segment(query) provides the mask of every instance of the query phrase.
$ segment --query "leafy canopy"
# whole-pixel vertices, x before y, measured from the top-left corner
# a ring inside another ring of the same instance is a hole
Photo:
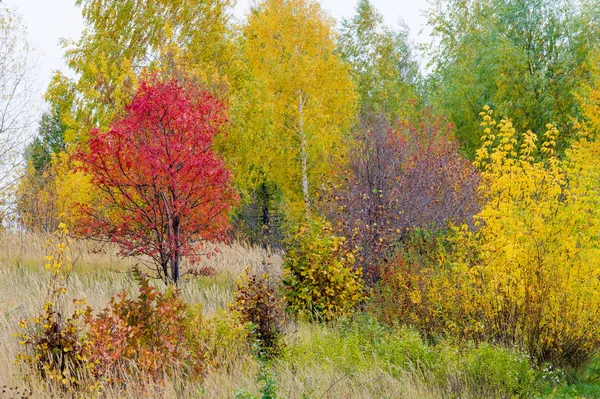
[[[587,62],[593,48],[598,29],[596,24],[588,21],[585,10],[574,0],[437,0],[429,12],[429,22],[436,40],[431,50],[433,71],[430,90],[432,103],[456,125],[457,138],[472,157],[479,145],[479,112],[486,104],[504,114],[510,114],[516,129],[543,132],[547,123],[553,123],[562,132],[558,148],[561,152],[577,134],[571,119],[580,116],[580,109],[573,94],[589,78]]]
[[[241,48],[242,58],[247,67],[247,80],[241,95],[247,100],[237,104],[233,112],[235,126],[226,144],[225,153],[231,164],[240,186],[253,188],[266,181],[277,186],[289,215],[297,217],[305,211],[321,178],[331,172],[331,160],[341,157],[345,153],[344,138],[353,119],[355,108],[355,95],[348,68],[335,52],[334,22],[320,7],[317,2],[309,0],[267,0],[259,4],[251,13],[244,28]]]
[[[233,53],[229,39],[229,12],[234,3],[230,0],[199,1],[195,0],[126,0],[117,2],[110,0],[77,0],[75,4],[81,7],[86,26],[80,39],[74,42],[64,41],[66,63],[76,78],[71,78],[59,72],[55,75],[47,93],[48,98],[62,107],[63,117],[68,127],[66,138],[68,142],[87,140],[87,135],[92,127],[107,128],[111,122],[131,101],[143,71],[162,74],[171,78],[178,75],[193,74],[202,82],[212,84],[216,87],[227,86],[225,75]]]
[[[369,0],[360,0],[357,5],[356,14],[353,18],[342,20],[341,31],[337,46],[342,58],[351,65],[351,74],[356,86],[362,113],[369,111],[383,114],[392,120],[399,117],[404,119],[418,101],[419,69],[408,40],[409,30],[403,23],[397,30],[388,27],[383,24],[383,17],[373,6]]]

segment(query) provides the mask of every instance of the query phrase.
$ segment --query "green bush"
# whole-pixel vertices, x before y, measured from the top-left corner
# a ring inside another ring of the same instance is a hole
[[[471,343],[456,344],[446,339],[435,345],[428,343],[422,339],[417,331],[412,329],[392,327],[380,324],[375,319],[364,314],[360,314],[352,320],[326,325],[300,325],[295,339],[291,339],[280,361],[291,364],[295,367],[314,368],[343,373],[348,375],[367,370],[380,370],[402,381],[408,373],[414,373],[429,385],[438,387],[440,391],[451,397],[499,398],[512,397],[529,398],[539,387],[539,373],[534,369],[525,355],[505,348],[485,344],[477,346]]]
[[[416,364],[427,365],[433,361],[434,354],[424,342],[416,331],[408,329],[393,329],[378,323],[374,318],[359,313],[353,320],[344,320],[328,325],[316,325],[310,326],[302,325],[299,329],[301,333],[298,338],[290,343],[283,357],[287,361],[312,367],[330,367],[346,373],[351,373],[376,368],[380,368],[393,375]]]
[[[329,224],[321,220],[315,220],[307,224],[301,225],[293,235],[292,239],[287,241],[287,251],[284,261],[284,292],[290,309],[302,318],[320,321],[330,321],[338,317],[349,315],[355,306],[364,299],[363,283],[360,269],[353,270],[354,258],[354,252],[345,247],[345,239],[334,235]]]
[[[508,393],[522,397],[527,397],[531,392],[531,386],[535,382],[536,374],[529,361],[525,355],[505,348],[493,346],[489,344],[482,344],[465,353],[464,368],[467,378],[474,388],[481,387],[489,392]]]

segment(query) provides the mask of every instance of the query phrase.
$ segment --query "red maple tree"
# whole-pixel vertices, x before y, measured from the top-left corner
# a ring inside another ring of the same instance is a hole
[[[100,240],[114,242],[120,246],[122,256],[148,255],[153,259],[160,277],[169,283],[178,284],[181,274],[181,258],[186,255],[198,261],[200,246],[205,243],[224,239],[228,224],[228,212],[238,198],[231,184],[231,175],[222,161],[213,152],[211,148],[215,135],[221,131],[226,119],[225,106],[210,94],[191,86],[183,86],[174,80],[164,83],[151,79],[142,83],[131,104],[126,108],[124,117],[115,121],[108,132],[92,131],[88,150],[80,150],[73,156],[81,163],[81,169],[90,175],[101,196],[93,207],[82,205],[86,218],[82,223],[81,234]]]

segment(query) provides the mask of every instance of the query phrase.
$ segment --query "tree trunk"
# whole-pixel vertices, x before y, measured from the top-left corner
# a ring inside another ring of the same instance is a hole
[[[301,156],[302,168],[301,172],[302,176],[302,184],[304,201],[306,209],[306,218],[309,219],[310,217],[310,208],[309,185],[307,171],[307,146],[306,133],[304,130],[304,118],[303,111],[304,101],[302,91],[299,91],[299,101],[298,105],[299,117],[298,127],[299,129],[298,133],[300,137],[301,141]]]
[[[180,276],[180,263],[181,259],[180,246],[180,227],[179,218],[174,218],[172,224],[172,230],[174,245],[174,247],[171,254],[172,256],[171,272],[173,281],[176,286],[179,286]]]
[[[161,249],[160,254],[160,265],[159,276],[161,272],[166,282],[170,282],[169,263],[169,259],[167,256],[168,252],[166,251],[167,250]]]

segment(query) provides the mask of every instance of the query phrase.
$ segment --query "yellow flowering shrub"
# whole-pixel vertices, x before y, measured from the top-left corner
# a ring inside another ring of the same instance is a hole
[[[530,131],[519,135],[509,119],[495,121],[491,110],[487,107],[482,114],[482,146],[477,152],[475,164],[481,171],[480,199],[482,203],[481,211],[475,216],[475,230],[460,225],[452,228],[444,238],[444,245],[435,237],[421,243],[409,242],[383,270],[382,278],[370,304],[379,318],[387,322],[412,324],[427,334],[447,333],[461,338],[516,345],[540,363],[551,362],[556,366],[577,368],[585,365],[600,347],[600,170],[596,163],[600,156],[600,143],[589,141],[590,135],[583,135],[566,150],[564,158],[560,159],[554,151],[559,133],[553,125],[547,125],[547,130],[541,137]]]

